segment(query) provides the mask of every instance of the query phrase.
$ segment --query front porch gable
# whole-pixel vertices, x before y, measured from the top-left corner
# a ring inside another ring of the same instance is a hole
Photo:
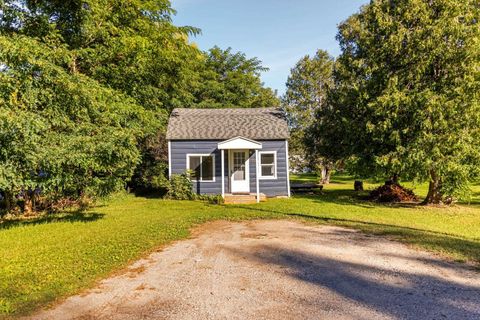
[[[218,143],[218,149],[221,150],[231,150],[235,149],[240,150],[244,149],[245,150],[261,150],[262,148],[262,143],[243,137],[240,136],[227,140]]]

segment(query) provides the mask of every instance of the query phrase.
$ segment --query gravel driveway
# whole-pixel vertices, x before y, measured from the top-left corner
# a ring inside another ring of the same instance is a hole
[[[480,274],[461,265],[445,262],[435,256],[411,249],[399,243],[338,227],[312,226],[290,221],[253,221],[242,223],[220,222],[209,223],[195,230],[192,239],[179,242],[134,264],[123,274],[102,281],[99,286],[80,295],[71,297],[54,308],[35,315],[31,319],[283,319],[480,319]]]

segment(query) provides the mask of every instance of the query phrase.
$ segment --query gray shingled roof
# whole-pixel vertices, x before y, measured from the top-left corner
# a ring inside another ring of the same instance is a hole
[[[174,109],[170,117],[166,136],[168,140],[224,140],[240,136],[251,139],[258,140],[263,140],[286,139],[289,137],[288,129],[286,120],[282,112],[277,109],[267,108],[252,108],[222,109],[192,109],[178,108]]]

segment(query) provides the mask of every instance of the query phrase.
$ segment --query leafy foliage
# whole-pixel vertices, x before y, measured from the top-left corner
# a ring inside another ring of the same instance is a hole
[[[191,171],[187,171],[181,174],[173,174],[170,179],[165,181],[164,187],[168,190],[167,191],[164,197],[165,199],[176,200],[194,200],[207,201],[213,204],[220,204],[224,201],[222,195],[212,195],[198,194],[193,191],[193,187],[191,179]]]
[[[192,189],[192,183],[190,179],[190,173],[186,172],[182,174],[176,174],[172,175],[168,184],[167,189],[167,193],[165,197],[166,199],[183,200],[191,200],[195,199],[195,194]]]
[[[102,87],[96,82],[80,74],[70,74],[57,65],[55,59],[65,57],[65,52],[62,48],[57,51],[47,47],[30,38],[19,36],[10,37],[0,36],[0,63],[4,66],[0,76],[0,142],[2,146],[0,153],[0,161],[2,169],[0,177],[0,189],[7,193],[10,197],[23,191],[41,188],[44,193],[78,196],[85,194],[103,195],[119,189],[131,175],[140,158],[136,140],[151,130],[152,116],[129,98],[110,89]]]
[[[314,145],[309,141],[307,132],[317,119],[315,117],[319,111],[327,106],[326,102],[328,90],[333,86],[333,77],[334,59],[325,51],[319,49],[313,57],[307,56],[303,57],[293,68],[286,84],[287,90],[282,100],[282,106],[286,113],[291,133],[291,137],[289,141],[289,149],[291,157],[291,163],[299,169],[309,168],[316,169],[318,165],[324,168],[328,166],[329,161],[322,157],[317,153],[312,151],[310,146]]]
[[[289,124],[292,129],[301,131],[308,127],[315,122],[315,114],[317,110],[325,106],[325,102],[328,90],[333,84],[333,75],[334,60],[325,50],[318,50],[313,57],[307,55],[298,61],[294,68],[292,68],[286,84],[287,90],[283,99],[284,106]]]
[[[257,58],[247,58],[245,54],[240,52],[233,53],[230,47],[224,51],[218,47],[213,47],[207,54],[204,68],[201,74],[203,81],[196,95],[198,107],[215,108],[228,108],[237,107],[246,108],[269,107],[278,107],[279,101],[274,92],[269,88],[264,88],[260,78],[260,73],[267,70]]]
[[[480,148],[480,106],[479,102],[480,82],[480,29],[478,23],[480,8],[476,1],[440,1],[408,0],[399,1],[375,0],[340,25],[338,37],[342,50],[335,73],[336,88],[329,100],[331,108],[328,112],[328,117],[318,116],[328,121],[318,123],[314,131],[317,136],[317,148],[332,157],[353,157],[354,172],[383,175],[397,173],[406,178],[431,181],[431,189],[426,202],[441,202],[444,195],[456,196],[466,191],[469,181],[479,174]]]

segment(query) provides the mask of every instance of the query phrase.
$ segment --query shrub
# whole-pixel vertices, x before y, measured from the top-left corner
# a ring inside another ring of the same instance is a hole
[[[166,199],[183,200],[192,200],[196,199],[196,196],[192,189],[192,184],[188,172],[179,175],[177,174],[172,175],[167,185],[167,192],[165,196]]]
[[[223,204],[224,202],[224,200],[222,196],[220,195],[201,195],[195,194],[195,199],[200,200],[206,201],[212,204]]]
[[[197,194],[193,191],[193,187],[192,183],[190,179],[190,172],[187,171],[182,174],[175,174],[171,176],[170,180],[166,183],[167,192],[164,198],[166,199],[179,200],[197,200],[206,201],[213,204],[222,204],[224,200],[221,195],[205,195]]]
[[[145,160],[137,169],[132,181],[129,185],[133,188],[136,193],[143,194],[152,194],[150,193],[158,194],[164,197],[166,193],[170,184],[168,177],[168,165],[166,162],[158,160],[151,160],[147,165]]]

